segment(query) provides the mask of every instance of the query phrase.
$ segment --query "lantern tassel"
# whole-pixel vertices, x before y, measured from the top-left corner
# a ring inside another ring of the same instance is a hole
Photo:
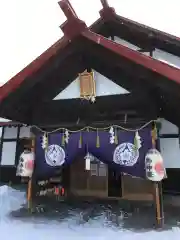
[[[97,134],[96,143],[96,147],[99,148],[100,146],[100,139],[98,134],[98,130],[97,129]]]
[[[65,137],[63,132],[61,142],[61,146],[64,146],[65,144]]]
[[[117,128],[115,131],[115,144],[118,145],[118,139],[117,132]]]
[[[82,133],[80,131],[80,135],[78,147],[81,148],[82,148]]]

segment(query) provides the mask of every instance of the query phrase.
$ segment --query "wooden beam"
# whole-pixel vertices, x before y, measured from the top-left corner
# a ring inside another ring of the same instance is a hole
[[[98,97],[97,98],[95,103],[91,103],[86,100],[75,99],[65,100],[56,100],[46,103],[40,105],[35,108],[33,112],[33,122],[37,124],[48,124],[48,123],[52,124],[55,122],[72,122],[76,123],[79,119],[88,123],[89,123],[97,119],[102,120],[115,119],[119,117],[117,116],[124,115],[130,111],[134,111],[135,114],[140,113],[146,116],[156,116],[157,118],[158,112],[158,108],[154,105],[150,104],[151,101],[146,98],[142,95],[128,94],[122,95],[114,95],[110,96]]]
[[[40,129],[50,131],[60,128],[65,128],[69,129],[74,130],[80,129],[89,126],[99,128],[103,127],[108,127],[112,125],[119,125],[126,128],[131,128],[131,129],[140,127],[151,120],[151,118],[141,118],[137,116],[131,117],[133,116],[129,116],[127,122],[124,122],[124,117],[122,114],[121,118],[116,119],[112,120],[102,120],[104,121],[97,120],[90,123],[92,124],[87,124],[87,122],[83,121],[77,122],[79,123],[69,122],[58,122],[51,124],[50,123],[46,124],[41,124],[37,125]],[[32,130],[33,133],[39,133],[39,130],[35,127],[33,127]]]

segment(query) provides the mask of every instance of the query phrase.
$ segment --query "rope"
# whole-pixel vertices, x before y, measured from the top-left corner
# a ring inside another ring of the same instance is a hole
[[[98,131],[101,130],[107,130],[111,128],[112,127],[126,131],[133,132],[139,131],[143,129],[153,122],[157,121],[155,120],[150,120],[150,121],[146,123],[140,127],[135,129],[131,129],[127,128],[117,125],[113,125],[106,127],[102,128],[101,126],[101,128],[97,128],[89,126],[87,126],[77,130],[69,130],[66,128],[58,128],[54,130],[50,131],[46,131],[35,125],[32,125],[32,127],[36,128],[38,130],[43,133],[51,134],[59,131],[63,131],[68,130],[68,132],[73,133],[79,132],[87,130],[87,131],[92,130]]]

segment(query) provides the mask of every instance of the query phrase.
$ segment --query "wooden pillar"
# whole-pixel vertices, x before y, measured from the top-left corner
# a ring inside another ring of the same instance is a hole
[[[162,182],[153,182],[154,188],[154,199],[156,214],[156,227],[158,228],[162,228],[164,224],[164,216],[163,203],[162,186]],[[153,133],[153,131],[157,131],[154,129],[156,128],[156,124],[154,122],[153,126],[152,135],[152,147],[158,149],[159,147],[159,142],[157,138],[157,133]],[[155,136],[156,134],[156,138]]]
[[[33,188],[32,190],[33,184],[33,173],[31,178],[29,178],[28,184],[27,197],[28,209],[31,213],[32,211],[32,194]],[[32,137],[31,146],[31,151],[34,152],[35,152],[35,139],[36,138]]]
[[[28,182],[27,198],[28,208],[29,211],[31,211],[32,207],[32,179],[30,178]]]

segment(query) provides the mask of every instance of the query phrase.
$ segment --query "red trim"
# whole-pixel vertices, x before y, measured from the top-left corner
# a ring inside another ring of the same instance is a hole
[[[64,13],[67,19],[71,19],[78,18],[78,17],[71,4],[69,1],[70,0],[62,0],[58,2],[58,3],[60,7]]]
[[[180,84],[180,70],[174,67],[167,64],[154,59],[148,56],[142,54],[136,51],[130,49],[118,43],[116,43],[102,36],[88,30],[88,31],[83,32],[83,36],[89,40],[90,40],[95,43],[102,46],[107,49],[126,58],[127,59],[140,65],[151,70],[152,71],[160,74],[161,75],[166,77]]]
[[[114,52],[118,51],[120,55],[124,56],[129,59],[148,68],[161,74],[179,83],[180,83],[180,71],[168,65],[152,59],[142,55],[118,44],[112,43],[108,40],[99,35],[97,35],[91,32],[86,31],[86,37],[97,43],[100,38],[100,44]],[[0,88],[0,102],[5,98],[12,92],[16,90],[23,82],[26,78],[30,76],[41,68],[52,56],[56,55],[57,51],[64,48],[68,45],[69,41],[67,37],[69,34],[70,26],[68,30],[66,36],[65,36],[59,40],[32,62],[16,75],[12,78]],[[139,24],[128,19],[122,18],[116,14],[113,8],[110,8],[106,0],[101,0],[104,7],[101,13],[102,18],[98,21],[92,25],[90,29],[97,26],[97,24],[101,24],[104,20],[103,17],[107,20],[113,16],[120,18],[119,19],[123,19],[139,26],[145,28],[146,26]],[[67,0],[61,0],[59,4],[64,12],[65,10],[68,20],[76,19],[76,27],[77,25],[77,21],[79,20],[80,25],[79,26],[79,34],[86,27],[84,23],[78,19],[74,10]],[[155,30],[157,33],[164,34],[164,36],[170,37],[171,39],[175,39],[180,42],[180,38],[174,37],[159,31]],[[70,28],[74,29],[72,23]],[[73,38],[75,35],[75,31],[73,31]],[[155,31],[150,28],[147,29]],[[62,24],[62,29],[64,26]]]
[[[7,127],[10,126],[8,127],[15,126],[22,126],[23,124],[16,122],[12,121],[9,121],[5,122],[0,122],[0,127],[7,126]]]

